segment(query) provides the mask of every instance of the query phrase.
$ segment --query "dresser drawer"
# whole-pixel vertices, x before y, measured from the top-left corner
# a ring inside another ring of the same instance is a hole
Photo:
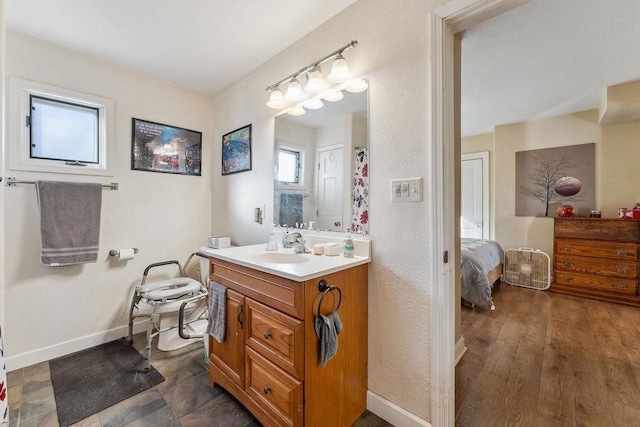
[[[572,238],[611,241],[631,242],[640,243],[640,222],[636,220],[601,219],[589,218],[556,218],[554,224],[554,234],[556,238]]]
[[[248,326],[248,345],[291,374],[299,378],[303,378],[304,348],[304,331],[303,322],[250,299],[246,300]]]
[[[558,255],[555,258],[555,267],[557,270],[591,274],[621,278],[635,279],[637,274],[637,264],[632,262],[621,261],[582,257],[573,257]]]
[[[271,416],[277,420],[279,425],[286,426],[302,426],[303,415],[302,394],[303,389],[302,382],[291,376],[251,349],[246,347],[246,368],[247,376],[245,389],[251,399],[266,410]]]
[[[591,275],[585,275],[577,273],[560,271],[555,271],[555,282],[561,285],[569,285],[583,288],[596,289],[621,294],[636,295],[638,283],[636,280],[621,279]]]
[[[572,239],[562,239],[560,238],[556,240],[556,254],[561,255],[582,256],[602,258],[607,258],[613,260],[624,260],[634,262],[638,260],[638,245],[631,243],[620,243]]]

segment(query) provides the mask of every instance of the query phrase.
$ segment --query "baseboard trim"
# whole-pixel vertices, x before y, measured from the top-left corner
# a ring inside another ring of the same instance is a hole
[[[12,371],[46,361],[78,351],[82,350],[106,343],[128,335],[128,325],[115,328],[45,347],[11,356],[5,358],[6,368],[8,372]],[[145,332],[147,328],[147,321],[141,321],[134,324],[133,333]]]
[[[374,414],[395,426],[412,427],[431,427],[431,424],[379,395],[369,390],[367,393],[367,409]]]
[[[466,352],[467,348],[465,344],[465,340],[463,336],[461,335],[458,339],[455,344],[455,365],[459,364],[458,363]]]

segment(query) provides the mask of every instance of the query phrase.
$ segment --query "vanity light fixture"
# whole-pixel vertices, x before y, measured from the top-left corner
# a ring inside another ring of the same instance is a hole
[[[309,109],[318,109],[322,108],[324,104],[323,103],[320,99],[316,98],[310,98],[302,103],[302,107]]]
[[[367,89],[368,88],[368,84],[364,78],[360,78],[352,81],[349,84],[345,89],[350,92],[355,93],[361,92]]]
[[[269,101],[268,100],[267,105],[271,108],[283,108],[286,104],[284,97],[282,93],[279,89],[275,88],[277,89],[272,90],[271,93]]]
[[[341,90],[329,90],[324,93],[323,92],[322,98],[327,101],[333,102],[340,101],[344,96]]]
[[[295,76],[290,80],[288,85],[287,90],[284,96],[285,101],[297,102],[303,100],[305,96],[301,85]]]
[[[342,54],[338,54],[335,59],[333,63],[331,72],[327,78],[330,82],[337,83],[342,83],[352,78],[353,77],[350,71],[347,63],[345,59]]]
[[[341,100],[344,96],[341,90],[360,91],[367,89],[366,80],[360,79],[362,83],[355,80],[360,86],[352,88],[352,76],[343,53],[348,50],[357,46],[358,42],[354,40],[326,56],[306,66],[265,89],[271,94],[266,106],[276,109],[291,107],[287,114],[300,115],[304,114],[304,108],[313,109],[321,108],[323,104],[321,99],[333,102]],[[322,73],[321,64],[333,59],[333,63],[331,71],[326,80]],[[298,78],[300,76],[306,77],[307,82],[303,90]],[[279,87],[288,82],[284,95]],[[361,87],[364,82],[364,87],[358,90],[353,90]],[[333,84],[328,84],[327,80]]]
[[[287,111],[287,114],[295,116],[300,116],[305,114],[306,113],[305,109],[301,106],[295,106]]]
[[[320,65],[316,65],[313,69],[309,75],[307,84],[305,87],[305,91],[311,93],[319,93],[326,89],[327,85],[321,71]]]

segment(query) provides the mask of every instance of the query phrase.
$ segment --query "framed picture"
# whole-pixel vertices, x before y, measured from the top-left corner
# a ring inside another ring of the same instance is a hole
[[[135,170],[201,176],[202,133],[195,131],[139,119],[133,117],[132,122],[132,169]]]
[[[252,125],[250,124],[225,134],[222,138],[222,175],[226,175],[251,170],[251,137]]]

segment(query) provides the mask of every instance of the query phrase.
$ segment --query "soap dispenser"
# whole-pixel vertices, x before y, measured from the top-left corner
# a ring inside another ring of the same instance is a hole
[[[267,244],[266,249],[268,251],[277,251],[278,249],[275,230],[275,224],[273,224],[269,236],[269,240]]]
[[[282,244],[283,248],[292,248],[293,246],[288,242],[287,238],[289,233],[289,229],[287,225],[285,225],[286,229],[285,233],[283,233]]]

